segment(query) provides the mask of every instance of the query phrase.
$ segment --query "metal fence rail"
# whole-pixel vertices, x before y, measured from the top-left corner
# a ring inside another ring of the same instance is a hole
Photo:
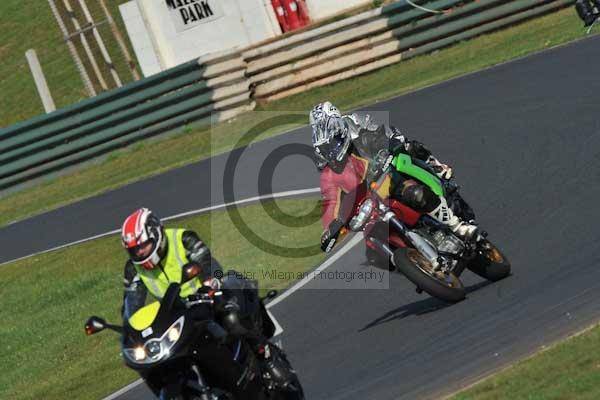
[[[190,62],[143,80],[138,81],[44,116],[35,118],[0,131],[0,188],[4,188],[88,159],[131,142],[181,126],[192,121],[210,118],[213,112],[221,113],[220,119],[229,118],[240,112],[253,108],[248,80],[245,75],[246,65],[239,52],[231,52]]]
[[[86,160],[141,139],[179,127],[193,121],[207,119],[216,114],[220,121],[254,108],[254,99],[270,101],[362,74],[488,32],[571,5],[575,0],[421,0],[416,3],[445,13],[432,14],[401,1],[330,24],[284,38],[241,50],[212,54],[51,113],[0,130],[0,190]]]

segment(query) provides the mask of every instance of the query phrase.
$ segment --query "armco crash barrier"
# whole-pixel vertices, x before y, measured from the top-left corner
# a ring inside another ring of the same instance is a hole
[[[230,118],[241,112],[254,108],[248,81],[245,75],[246,64],[238,51],[211,55],[186,63],[148,78],[135,82],[49,114],[0,130],[0,188],[5,188],[85,160],[143,138],[161,133],[201,119],[213,117],[221,120]]]
[[[0,190],[89,159],[118,147],[200,120],[207,120],[214,114],[219,121],[254,108],[254,99],[273,100],[365,73],[454,43],[574,4],[574,0],[441,0],[415,2],[431,9],[447,11],[442,14],[434,14],[415,8],[401,0],[390,5],[284,38],[241,50],[212,54],[46,115],[0,130]]]

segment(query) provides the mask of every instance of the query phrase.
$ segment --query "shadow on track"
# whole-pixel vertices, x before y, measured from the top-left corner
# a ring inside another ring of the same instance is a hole
[[[363,332],[376,326],[396,320],[401,320],[409,316],[418,316],[423,315],[440,310],[453,305],[454,304],[447,303],[433,297],[427,297],[426,299],[407,304],[393,310],[387,312],[366,325],[357,332]],[[489,281],[485,280],[476,284],[466,287],[466,294],[479,290],[493,283]]]

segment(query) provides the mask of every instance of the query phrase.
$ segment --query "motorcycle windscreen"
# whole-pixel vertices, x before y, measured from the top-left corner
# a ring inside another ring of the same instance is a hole
[[[160,307],[160,302],[154,302],[140,309],[131,316],[128,321],[129,325],[134,329],[141,332],[151,326],[155,319],[158,314]]]

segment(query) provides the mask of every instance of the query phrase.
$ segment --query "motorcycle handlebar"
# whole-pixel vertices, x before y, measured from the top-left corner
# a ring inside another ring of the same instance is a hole
[[[186,306],[190,308],[196,305],[203,304],[208,304],[213,305],[215,302],[215,297],[222,295],[222,291],[211,290],[207,292],[198,292],[194,294],[187,297]]]
[[[186,301],[186,305],[188,308],[201,304],[214,304],[214,300],[208,300],[201,299],[201,300]]]

